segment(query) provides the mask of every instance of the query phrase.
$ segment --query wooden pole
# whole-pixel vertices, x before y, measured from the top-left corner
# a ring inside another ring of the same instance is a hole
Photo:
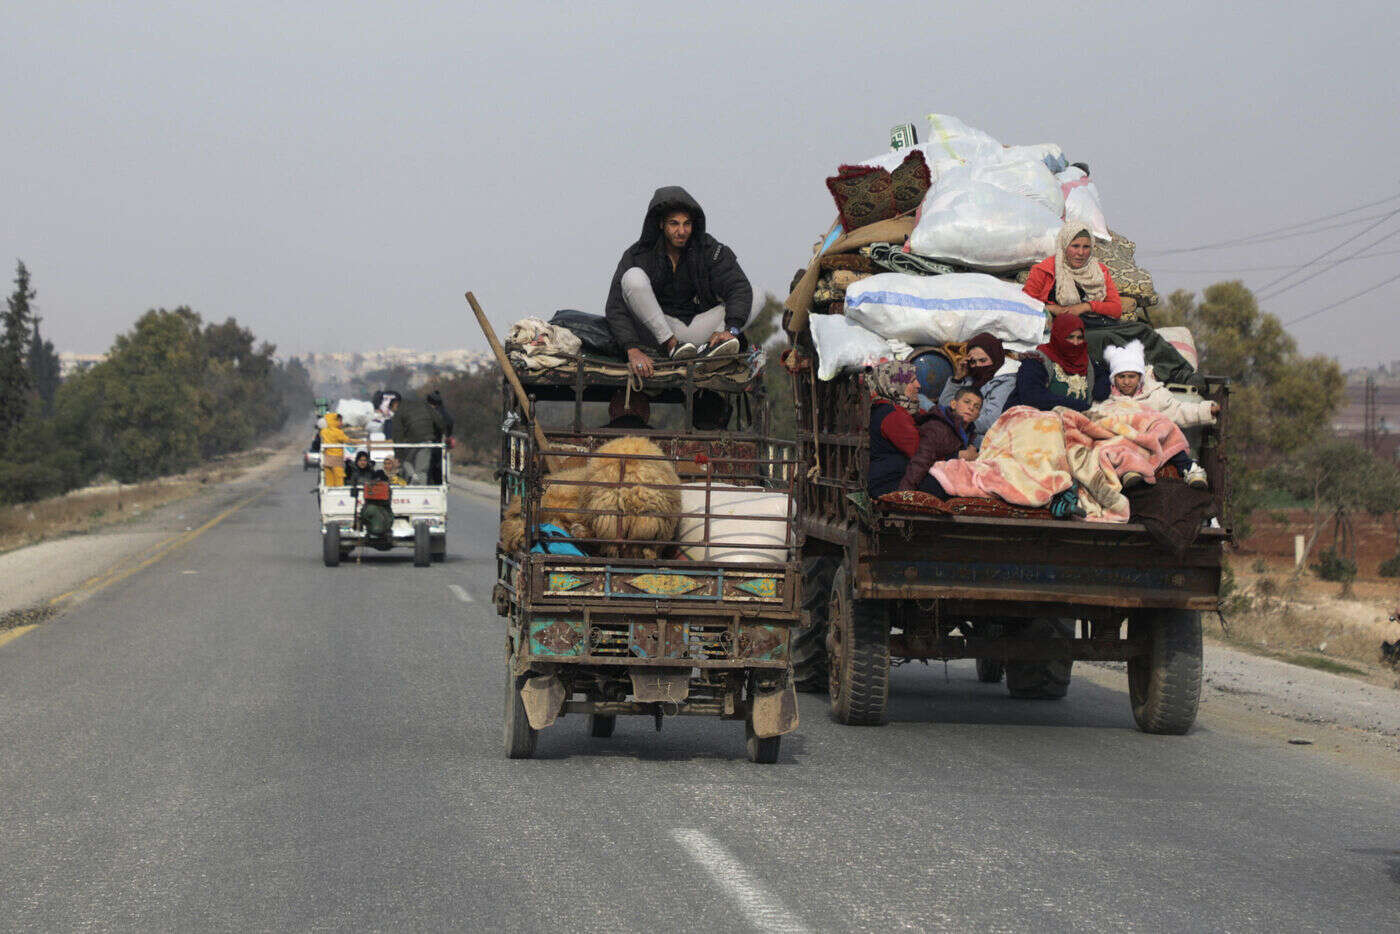
[[[493,328],[472,292],[468,291],[465,296],[498,362],[513,390],[522,411],[528,419],[531,414],[529,399]],[[542,429],[535,419],[531,419],[531,426],[541,453],[548,451],[549,446]]]

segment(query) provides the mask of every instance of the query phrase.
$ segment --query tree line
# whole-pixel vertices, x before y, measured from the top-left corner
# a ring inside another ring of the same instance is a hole
[[[104,361],[60,379],[59,361],[51,343],[42,339],[29,272],[21,261],[17,267],[15,286],[7,301],[0,331],[0,503],[24,502],[58,494],[106,478],[131,483],[187,470],[212,457],[247,449],[281,427],[291,415],[310,411],[313,401],[308,372],[295,357],[285,363],[274,358],[275,348],[230,318],[220,324],[208,323],[188,307],[148,310],[126,334],[118,335]]]

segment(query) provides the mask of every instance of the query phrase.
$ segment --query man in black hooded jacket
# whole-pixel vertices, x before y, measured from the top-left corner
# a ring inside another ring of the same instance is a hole
[[[612,280],[606,306],[606,318],[612,333],[627,355],[630,369],[646,378],[654,371],[646,349],[660,349],[672,359],[690,359],[701,353],[724,354],[738,351],[740,334],[752,309],[752,289],[732,250],[707,233],[704,210],[682,187],[670,186],[657,189],[648,206],[639,240],[624,252]]]

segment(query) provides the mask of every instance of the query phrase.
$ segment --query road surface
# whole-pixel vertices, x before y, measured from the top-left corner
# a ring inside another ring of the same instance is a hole
[[[454,492],[447,562],[416,570],[407,551],[324,569],[308,475],[287,473],[250,500],[209,498],[206,516],[241,505],[138,572],[115,579],[49,622],[0,645],[0,929],[656,931],[827,930],[1395,930],[1400,921],[1400,771],[1317,744],[1302,747],[1207,706],[1196,730],[1184,739],[1136,733],[1119,672],[1086,670],[1063,702],[1018,702],[975,680],[971,663],[898,669],[889,726],[857,730],[830,722],[823,697],[802,696],[800,726],[773,767],[745,761],[742,724],[681,717],[656,734],[650,719],[622,718],[611,740],[588,739],[585,718],[566,718],[540,736],[538,759],[508,762],[500,749],[504,627],[491,608],[495,505]]]

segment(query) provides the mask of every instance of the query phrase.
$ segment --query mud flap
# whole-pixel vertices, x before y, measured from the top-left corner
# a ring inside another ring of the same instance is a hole
[[[530,676],[521,689],[521,697],[531,729],[541,730],[552,725],[556,720],[565,699],[564,685],[557,674]]]
[[[799,719],[795,686],[790,678],[784,678],[782,684],[768,689],[759,688],[755,693],[751,703],[751,716],[754,734],[761,738],[776,736],[791,732],[797,728]]]
[[[632,683],[632,693],[638,702],[658,702],[679,704],[688,698],[691,673],[690,669],[661,669],[633,668],[629,671]]]

